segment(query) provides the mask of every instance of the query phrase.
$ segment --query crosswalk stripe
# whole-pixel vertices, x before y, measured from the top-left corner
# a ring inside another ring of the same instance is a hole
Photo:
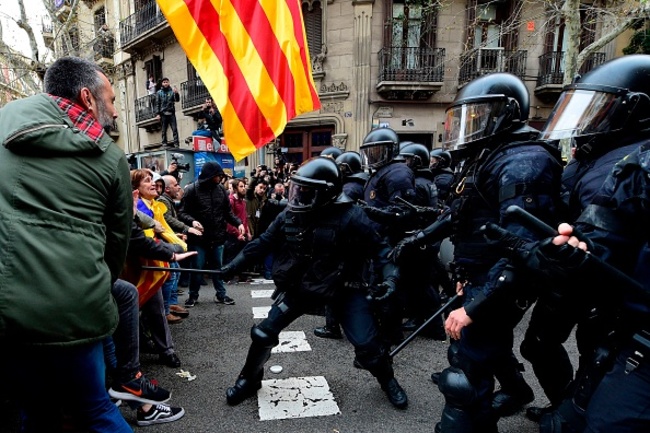
[[[272,349],[272,353],[282,353],[304,351],[310,351],[312,350],[303,331],[284,331],[279,334],[279,344]]]
[[[332,415],[341,413],[327,382],[323,376],[312,376],[310,377],[295,377],[283,379],[263,380],[262,387],[258,392],[258,403],[260,421]]]
[[[252,290],[251,293],[251,297],[254,298],[271,298],[272,294],[273,294],[274,290]]]

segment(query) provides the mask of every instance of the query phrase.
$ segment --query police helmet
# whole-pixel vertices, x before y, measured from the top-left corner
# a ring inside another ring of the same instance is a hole
[[[430,168],[447,168],[451,166],[451,162],[452,158],[450,152],[446,151],[442,149],[438,148],[439,149],[433,149],[430,153],[430,158],[435,158],[435,161],[430,163]]]
[[[362,164],[361,157],[359,153],[354,151],[346,151],[337,157],[335,161],[339,167],[340,171],[343,176],[350,176],[354,174],[362,172]]]
[[[289,209],[295,212],[309,212],[327,205],[335,201],[342,188],[339,168],[334,160],[328,157],[318,156],[307,161],[300,166],[296,172],[291,176],[290,180],[288,204]]]
[[[517,76],[507,73],[495,73],[480,77],[467,84],[458,92],[454,101],[446,111],[446,116],[444,124],[443,143],[444,147],[460,150],[472,146],[483,146],[493,141],[495,137],[525,127],[529,112],[529,93],[524,83]]]
[[[378,169],[392,162],[399,152],[399,139],[396,132],[389,128],[378,128],[372,130],[366,135],[360,148],[360,152],[362,159],[364,168],[369,169]]]
[[[587,155],[595,149],[613,148],[625,144],[621,139],[647,131],[650,125],[650,55],[626,55],[607,62],[580,77],[573,83],[565,87],[553,111],[541,133],[540,138],[546,140],[572,139],[576,148],[576,158]]]
[[[408,166],[412,169],[415,170],[424,168],[428,168],[429,157],[429,153],[428,149],[424,145],[417,143],[412,143],[400,149],[400,155],[404,157]]]
[[[338,156],[340,156],[343,152],[342,150],[334,146],[331,146],[321,151],[320,156],[328,157],[335,160]]]

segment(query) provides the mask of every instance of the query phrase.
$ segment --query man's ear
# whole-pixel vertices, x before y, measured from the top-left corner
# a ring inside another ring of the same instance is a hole
[[[85,87],[81,89],[80,94],[79,103],[88,111],[92,111],[93,109],[92,94],[88,88]]]

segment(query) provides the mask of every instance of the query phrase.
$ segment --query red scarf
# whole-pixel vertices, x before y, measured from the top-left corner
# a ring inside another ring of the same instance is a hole
[[[72,101],[65,98],[52,95],[49,95],[68,116],[73,123],[75,127],[79,128],[82,132],[92,140],[96,141],[101,137],[104,132],[104,130],[97,120],[80,105],[75,103]]]

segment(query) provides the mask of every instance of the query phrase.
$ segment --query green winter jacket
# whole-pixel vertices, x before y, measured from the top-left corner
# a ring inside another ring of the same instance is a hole
[[[117,308],[111,294],[111,285],[120,273],[125,260],[131,225],[133,208],[128,164],[122,151],[106,133],[95,142],[78,129],[50,96],[41,94],[10,103],[0,110],[0,260],[0,338],[28,345],[70,345],[93,342],[112,334],[118,322]]]

